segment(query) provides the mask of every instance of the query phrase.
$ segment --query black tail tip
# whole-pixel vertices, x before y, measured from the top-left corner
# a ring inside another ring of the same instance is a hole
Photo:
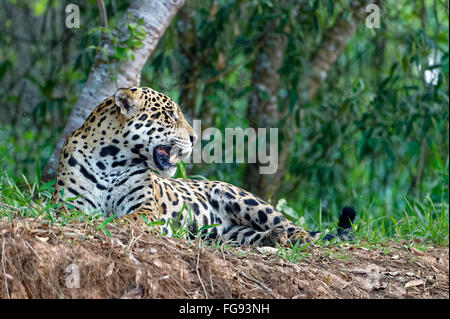
[[[356,216],[356,212],[354,208],[349,206],[347,206],[343,208],[341,213],[339,217],[339,220],[338,227],[344,229],[351,228],[351,224],[354,220]]]

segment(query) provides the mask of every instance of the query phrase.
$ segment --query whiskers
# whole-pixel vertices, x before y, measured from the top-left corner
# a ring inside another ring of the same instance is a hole
[[[191,150],[192,146],[191,142],[189,140],[185,140],[177,137],[175,137],[172,139],[173,147],[177,147],[182,150],[183,154],[184,153],[187,151]]]
[[[177,157],[181,160],[183,160],[188,157],[192,150],[192,145],[190,141],[188,139],[187,141],[183,139],[176,137],[172,139],[172,146],[171,155],[173,154],[177,154]]]

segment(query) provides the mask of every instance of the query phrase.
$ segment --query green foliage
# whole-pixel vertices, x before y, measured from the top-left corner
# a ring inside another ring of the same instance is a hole
[[[300,244],[300,241],[297,241],[296,243],[291,246],[293,247],[283,247],[278,245],[278,250],[276,253],[276,255],[293,263],[295,263],[303,261],[309,256],[309,251],[311,251],[307,248],[310,247],[311,243]]]
[[[125,61],[130,60],[134,62],[135,58],[133,50],[142,48],[144,46],[143,41],[148,33],[143,26],[144,22],[142,18],[136,23],[127,23],[128,35],[124,38],[120,38],[114,31],[114,29],[102,27],[95,27],[88,32],[88,36],[98,32],[105,37],[107,42],[112,45],[91,45],[87,47],[100,53],[103,61],[107,64],[114,81],[117,83],[117,74],[118,70],[116,65],[112,62],[117,61]],[[115,65],[116,69],[112,66]]]

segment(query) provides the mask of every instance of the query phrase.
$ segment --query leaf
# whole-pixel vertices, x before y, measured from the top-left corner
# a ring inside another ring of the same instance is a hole
[[[281,249],[277,248],[268,246],[263,246],[265,247],[256,247],[256,250],[262,254],[277,254],[277,252]]]
[[[298,215],[296,211],[288,205],[286,199],[282,198],[277,202],[276,206],[276,210],[277,209],[283,212],[284,214],[296,219],[298,218]]]
[[[105,274],[105,277],[110,277],[108,276],[112,275],[114,268],[114,264],[112,261],[108,267]]]
[[[43,191],[47,190],[52,191],[53,191],[52,186],[55,184],[56,180],[53,180],[49,181],[41,185],[38,189],[40,192]],[[41,181],[41,177],[39,177],[40,182]]]
[[[106,226],[108,224],[114,219],[114,215],[112,215],[104,221],[98,228],[98,230],[103,230],[107,233],[110,233],[106,231],[108,230],[104,230],[104,229]]]
[[[41,171],[39,163],[39,161],[36,161],[36,165],[35,170],[36,168],[37,182],[38,186],[42,185],[41,184]]]
[[[413,247],[410,247],[410,250],[417,255],[422,256],[426,255],[425,254],[425,253]]]
[[[220,226],[220,224],[212,224],[208,225],[204,225],[197,231],[200,232],[207,229],[215,227]]]
[[[0,64],[0,80],[1,80],[8,70],[12,65],[11,61],[7,60],[1,63]]]
[[[407,282],[409,283],[406,283],[404,287],[407,288],[421,285],[425,283],[425,280],[423,279],[416,279],[418,280],[414,280]]]

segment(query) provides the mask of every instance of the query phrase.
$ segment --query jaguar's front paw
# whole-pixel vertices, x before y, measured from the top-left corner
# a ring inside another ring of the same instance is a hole
[[[289,242],[293,245],[297,243],[296,242],[300,240],[300,243],[305,243],[312,242],[313,240],[313,239],[308,232],[304,231],[305,230],[298,228],[300,229],[296,229],[295,232],[292,233],[289,238]]]
[[[286,230],[285,230],[281,228],[274,228],[267,234],[262,242],[262,245],[265,246],[275,247],[278,245],[277,244],[281,246],[287,246],[289,241],[288,238]]]

